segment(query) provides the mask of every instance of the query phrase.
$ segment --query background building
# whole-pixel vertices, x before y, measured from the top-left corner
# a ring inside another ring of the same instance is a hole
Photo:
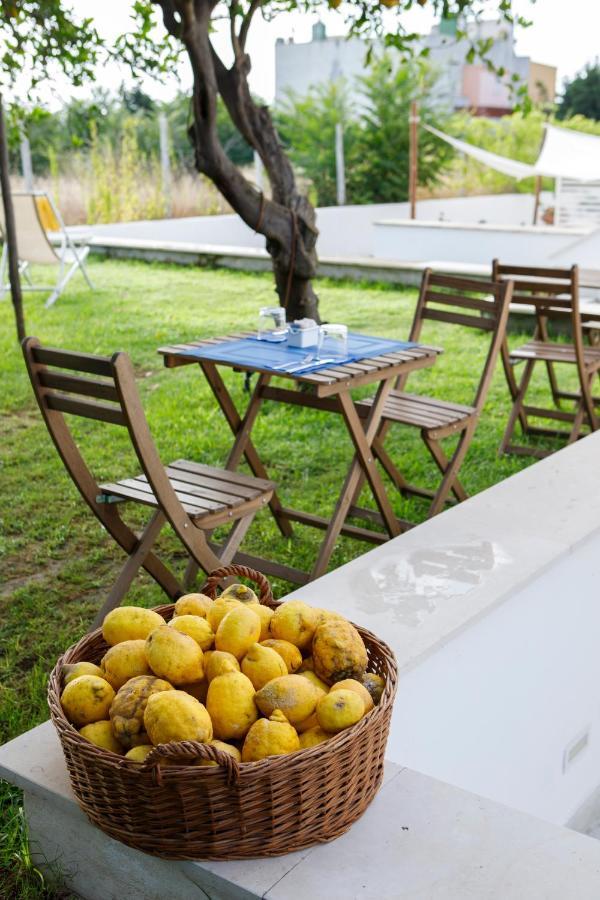
[[[455,20],[441,21],[423,40],[422,46],[428,48],[430,65],[439,75],[433,92],[439,105],[451,110],[468,109],[477,115],[498,116],[510,113],[516,103],[509,86],[512,74],[518,76],[517,86],[525,85],[534,103],[553,103],[556,91],[556,68],[533,62],[529,57],[517,56],[513,28],[508,22],[482,21],[468,25],[468,37],[457,40]],[[351,90],[354,79],[364,73],[366,46],[360,38],[329,37],[322,22],[313,26],[312,40],[303,44],[279,39],[276,44],[276,80],[275,101],[281,101],[290,90],[302,96],[313,86],[344,78],[348,81]],[[481,62],[467,63],[466,58],[471,42],[491,40],[488,56],[495,66],[504,68],[506,75],[502,81]]]

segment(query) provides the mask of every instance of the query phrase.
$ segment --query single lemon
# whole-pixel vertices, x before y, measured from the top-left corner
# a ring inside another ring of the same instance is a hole
[[[112,725],[110,720],[101,720],[96,722],[89,724],[80,729],[80,734],[90,742],[99,747],[120,755],[124,752],[121,745],[114,736]]]
[[[145,744],[143,745],[139,745],[132,748],[125,754],[125,758],[141,764],[154,748],[153,745]]]
[[[250,607],[259,617],[261,621],[261,630],[259,640],[261,642],[270,638],[270,623],[274,613],[274,610],[260,603],[251,603]]]
[[[185,614],[172,618],[168,624],[180,632],[186,634],[194,639],[203,651],[209,650],[213,643],[215,636],[206,619],[196,615]]]
[[[77,726],[81,726],[108,719],[110,706],[115,696],[114,688],[104,679],[94,675],[81,675],[65,686],[61,696],[61,704],[67,718],[71,723]]]
[[[95,675],[104,679],[104,674],[101,668],[93,663],[83,661],[77,663],[64,665],[62,672],[65,685],[81,675]]]
[[[256,693],[255,700],[256,704],[263,715],[269,717],[277,708],[283,713],[292,725],[301,722],[313,713],[321,694],[308,679],[300,675],[291,675],[287,674],[274,679],[270,681]]]
[[[239,763],[241,762],[241,754],[238,748],[231,744],[216,739],[212,739],[209,743],[213,746],[231,756]],[[202,759],[197,761],[196,765],[203,767],[216,767],[220,765],[216,761],[207,759]]]
[[[202,680],[204,676],[202,650],[193,638],[167,625],[163,624],[148,636],[145,649],[147,660],[154,674],[176,686]]]
[[[200,616],[206,618],[207,614],[213,603],[210,597],[201,593],[189,593],[179,598],[175,604],[174,616],[191,615]]]
[[[283,713],[276,709],[268,719],[262,718],[254,723],[246,736],[242,750],[242,762],[248,762],[257,761],[270,756],[289,754],[300,749],[300,742],[296,732]]]
[[[207,620],[212,630],[215,634],[221,621],[228,612],[243,605],[233,597],[225,598],[220,598],[214,601],[207,614]]]
[[[240,672],[240,665],[236,657],[231,653],[224,651],[217,650],[211,652],[208,660],[206,664],[206,677],[209,684],[215,677],[232,672]]]
[[[259,690],[269,681],[279,676],[288,674],[286,665],[283,659],[275,650],[262,646],[258,643],[254,643],[243,658],[241,664],[241,670],[251,681],[255,690]]]
[[[320,698],[316,708],[317,718],[321,728],[328,733],[335,734],[357,723],[365,715],[364,700],[353,691],[342,689],[328,694]]]
[[[288,674],[293,674],[299,670],[302,664],[302,655],[296,646],[288,641],[269,638],[271,639],[261,640],[261,645],[269,647],[277,652],[284,660],[288,670]]]
[[[231,653],[240,661],[248,650],[259,638],[261,629],[261,622],[259,616],[247,606],[240,605],[239,608],[234,609],[227,613],[220,623],[215,636],[215,649]]]
[[[300,734],[299,739],[301,749],[306,749],[317,745],[329,739],[331,735],[318,726],[309,729]]]
[[[143,675],[151,675],[152,671],[149,667],[145,652],[145,640],[137,639],[133,640],[127,640],[111,647],[102,658],[100,665],[103,672],[103,677],[117,690],[121,687],[131,678]]]
[[[165,620],[159,614],[152,610],[139,607],[123,606],[115,609],[108,613],[104,619],[102,627],[102,633],[106,642],[112,646],[123,641],[140,639],[145,640],[151,632],[160,626],[165,624]]]
[[[304,677],[312,683],[315,687],[319,691],[323,694],[329,693],[329,686],[323,681],[311,670],[302,670],[297,673],[301,676]]]
[[[144,715],[144,725],[151,742],[156,745],[173,741],[209,741],[213,736],[212,722],[205,706],[189,694],[180,690],[155,693],[148,698]]]
[[[373,700],[370,693],[364,685],[354,679],[344,679],[344,680],[337,682],[331,687],[330,692],[331,693],[341,689],[354,691],[359,696],[363,699],[365,714],[369,712],[374,706]]]
[[[280,605],[275,611],[270,624],[270,630],[273,638],[288,641],[293,644],[301,650],[306,649],[310,646],[318,621],[318,612],[307,604],[299,600],[290,600]]]
[[[258,719],[258,711],[254,701],[255,691],[251,681],[242,672],[230,672],[216,677],[210,682],[206,702],[206,706],[213,723],[215,737],[223,740],[244,738],[250,726]]]
[[[220,599],[233,598],[243,603],[258,603],[258,598],[255,592],[244,584],[236,583],[225,588],[219,598]]]
[[[172,685],[163,680],[152,676],[140,676],[130,679],[117,693],[110,707],[110,716],[115,736],[124,747],[129,748],[141,744],[151,743],[144,730],[143,719],[147,701],[151,694],[163,691],[173,691]]]

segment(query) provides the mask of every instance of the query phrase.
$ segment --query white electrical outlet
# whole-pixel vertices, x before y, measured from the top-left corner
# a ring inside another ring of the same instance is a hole
[[[588,746],[590,741],[590,726],[588,726],[573,739],[569,743],[565,748],[563,756],[563,773],[566,772]]]

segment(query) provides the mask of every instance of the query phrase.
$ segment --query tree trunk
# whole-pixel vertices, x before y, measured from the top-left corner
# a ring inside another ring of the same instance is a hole
[[[231,206],[249,227],[266,237],[266,248],[272,259],[276,290],[281,304],[285,307],[288,320],[309,317],[319,321],[318,300],[311,283],[317,271],[316,241],[318,234],[314,209],[306,197],[298,193],[292,168],[282,148],[268,109],[253,102],[247,81],[250,64],[249,57],[243,52],[244,24],[240,35],[235,33],[235,19],[232,25],[232,40],[235,56],[234,65],[229,70],[217,56],[209,40],[213,4],[208,0],[175,0],[180,25],[170,16],[168,0],[161,4],[167,28],[184,42],[191,64],[194,78],[192,139],[197,170],[211,179]],[[220,94],[235,125],[248,142],[259,154],[271,183],[273,197],[269,199],[246,179],[226,155],[219,141],[216,123],[217,98]]]
[[[19,272],[17,241],[9,173],[8,145],[7,141],[2,94],[0,92],[0,188],[2,193],[5,227],[5,233],[4,237],[8,255],[8,266],[12,300],[15,316],[18,341],[23,341],[26,335],[21,286]]]

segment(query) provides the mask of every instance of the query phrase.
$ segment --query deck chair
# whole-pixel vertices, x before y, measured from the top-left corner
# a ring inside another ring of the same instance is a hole
[[[565,269],[530,267],[501,264],[495,259],[491,267],[494,281],[512,280],[514,285],[512,303],[534,307],[536,325],[532,340],[510,352],[505,339],[501,352],[505,375],[512,401],[512,407],[499,450],[499,454],[510,453],[541,458],[553,451],[513,443],[514,432],[518,421],[523,435],[562,437],[570,444],[583,435],[585,426],[590,432],[598,429],[598,421],[591,384],[600,372],[600,346],[584,346],[582,324],[579,306],[579,275],[577,266]],[[526,397],[536,363],[543,365],[547,372],[553,407],[539,407],[526,404]],[[558,383],[556,368],[563,365],[574,367],[578,378],[579,390],[572,392],[561,390]],[[551,341],[548,330],[548,320],[567,321],[570,326],[572,344]],[[570,424],[570,430],[534,425],[529,421],[529,416]],[[525,363],[521,379],[517,381],[514,369],[519,363]],[[561,409],[561,400],[573,401],[573,410]]]
[[[41,193],[16,192],[12,193],[20,265],[27,272],[30,265],[50,265],[59,266],[55,285],[36,285],[27,277],[29,283],[23,286],[23,291],[50,292],[45,304],[46,308],[52,306],[56,301],[76,272],[80,270],[92,290],[94,289],[85,267],[85,261],[89,253],[89,247],[74,242],[65,227],[59,212],[48,195]],[[5,240],[0,261],[0,300],[10,287],[7,277],[7,268],[8,258]],[[5,226],[3,208],[0,203],[0,229],[4,236]],[[55,235],[59,242],[56,246],[49,238],[49,233]]]
[[[474,435],[488,392],[498,354],[504,339],[512,290],[512,284],[477,281],[458,277],[434,274],[427,268],[423,274],[419,297],[409,339],[417,342],[420,338],[424,321],[430,320],[477,329],[488,333],[490,338],[489,348],[472,405],[465,405],[403,391],[408,376],[400,377],[386,402],[381,429],[374,443],[375,454],[392,481],[403,495],[431,499],[428,518],[440,512],[453,494],[456,501],[467,499],[467,493],[457,477]],[[441,473],[441,481],[437,489],[432,490],[408,483],[383,446],[390,427],[397,424],[419,429],[424,443]],[[457,446],[449,459],[442,448],[441,440],[459,434]],[[372,405],[372,398],[361,405]]]
[[[169,523],[189,554],[190,560],[206,572],[231,562],[257,511],[267,504],[274,490],[272,482],[180,459],[165,467],[161,462],[142,407],[130,358],[125,352],[117,352],[110,358],[43,347],[36,338],[30,337],[23,341],[24,357],[38,405],[60,457],[83,498],[107,531],[127,554],[127,560],[96,619],[99,624],[106,613],[120,603],[139,569],[143,567],[173,601],[184,592],[178,579],[155,555],[152,548],[164,524]],[[99,484],[86,464],[64,415],[80,416],[127,428],[142,472],[110,483]],[[154,510],[140,536],[133,532],[120,516],[121,505],[127,502],[141,504]],[[210,543],[205,533],[230,522],[233,528],[222,547]]]

